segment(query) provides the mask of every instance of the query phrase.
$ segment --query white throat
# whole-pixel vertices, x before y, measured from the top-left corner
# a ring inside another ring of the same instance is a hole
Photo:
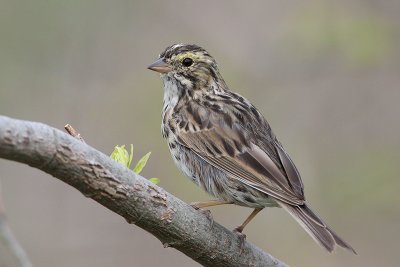
[[[163,77],[164,89],[164,95],[163,102],[164,104],[163,108],[163,112],[164,112],[169,109],[175,107],[179,99],[180,92],[176,82],[174,82],[172,78]]]

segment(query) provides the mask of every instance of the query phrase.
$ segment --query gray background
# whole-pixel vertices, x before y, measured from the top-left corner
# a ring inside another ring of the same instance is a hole
[[[341,250],[331,256],[318,247],[289,215],[279,209],[269,209],[262,212],[246,229],[247,239],[293,266],[398,266],[400,228],[399,165],[400,33],[400,1],[388,1],[145,1],[3,1],[0,5],[0,114],[28,120],[40,121],[60,129],[68,122],[80,131],[88,143],[107,154],[118,144],[135,144],[135,160],[149,151],[153,153],[143,173],[147,177],[160,177],[162,187],[188,202],[209,199],[206,195],[183,177],[175,167],[160,133],[160,117],[162,102],[162,87],[158,75],[145,69],[166,46],[178,42],[191,42],[205,47],[217,60],[223,76],[231,89],[249,98],[267,118],[302,174],[308,200],[323,218],[359,252],[358,257]],[[74,189],[39,171],[23,165],[0,160],[0,180],[10,225],[36,266],[200,266],[182,254],[170,248],[164,249],[158,240],[82,195]],[[214,219],[229,228],[237,227],[251,210],[239,207],[216,207],[212,209]]]

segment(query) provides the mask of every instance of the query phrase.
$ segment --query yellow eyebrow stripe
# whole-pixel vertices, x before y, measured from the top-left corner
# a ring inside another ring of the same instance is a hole
[[[183,60],[185,58],[190,58],[194,60],[201,58],[200,57],[200,56],[194,53],[185,53],[177,55],[175,59],[179,61]]]

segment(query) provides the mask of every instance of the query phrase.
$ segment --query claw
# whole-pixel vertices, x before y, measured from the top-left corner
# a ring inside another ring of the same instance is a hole
[[[191,205],[194,209],[198,210],[201,208],[197,205],[201,202],[192,202],[191,204],[190,202],[190,207]]]
[[[208,219],[210,222],[210,228],[212,228],[214,223],[214,220],[210,210],[206,210],[200,209],[199,211],[203,213]]]
[[[241,253],[244,251],[244,246],[246,238],[246,235],[242,233],[242,229],[243,230],[241,226],[240,226],[233,229],[233,233],[237,234],[239,241],[239,246]]]
[[[246,237],[246,235],[242,233],[243,230],[246,225],[263,209],[261,208],[255,208],[253,211],[240,226],[237,227],[232,231],[237,234],[239,239],[239,245],[241,253],[242,253],[244,249],[244,245]]]
[[[214,222],[214,221],[210,210],[201,209],[198,205],[200,202],[194,202],[190,204],[195,210],[197,210],[206,216],[210,222],[210,226],[212,229]]]

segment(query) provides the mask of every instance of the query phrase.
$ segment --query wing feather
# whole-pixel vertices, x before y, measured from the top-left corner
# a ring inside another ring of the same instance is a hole
[[[299,196],[304,196],[304,192],[303,188],[304,188],[300,175],[296,167],[291,159],[287,153],[279,142],[277,142],[276,145],[277,150],[279,156],[287,175],[287,177],[292,188],[295,194]]]
[[[226,114],[210,111],[200,106],[192,106],[190,109],[191,117],[197,116],[197,121],[188,117],[179,119],[185,119],[194,126],[192,127],[178,128],[177,133],[177,141],[217,168],[221,170],[225,171],[238,180],[251,187],[267,194],[288,204],[295,205],[300,205],[304,203],[304,198],[301,179],[295,166],[287,154],[278,142],[274,144],[276,151],[272,154],[279,155],[279,159],[282,163],[283,173],[272,159],[267,152],[260,148],[252,138],[252,133],[242,125],[235,121],[224,123],[224,118]],[[202,124],[208,125],[202,128]]]

